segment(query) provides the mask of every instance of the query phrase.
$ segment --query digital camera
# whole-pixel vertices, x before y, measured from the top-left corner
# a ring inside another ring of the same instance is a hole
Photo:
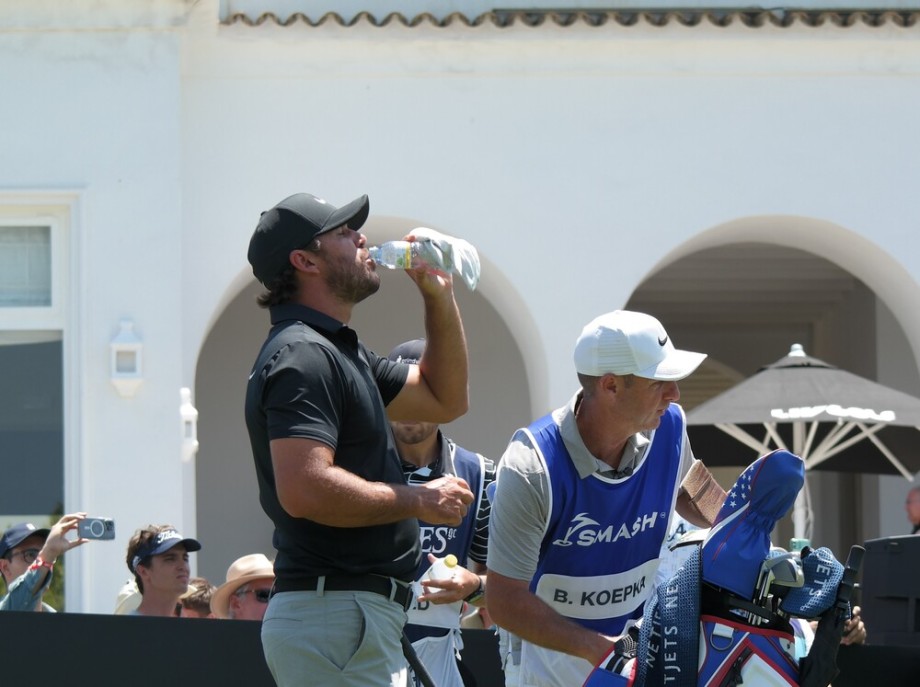
[[[103,518],[85,518],[78,523],[78,533],[81,538],[109,540],[115,538],[115,524],[113,519]]]

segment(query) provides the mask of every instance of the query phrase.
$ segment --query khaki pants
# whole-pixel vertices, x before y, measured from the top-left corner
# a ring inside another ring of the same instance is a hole
[[[395,687],[406,682],[406,669],[401,644],[402,633],[407,617],[401,606],[374,592],[328,591],[322,594],[312,591],[278,593],[271,598],[263,621],[261,635],[266,661],[278,687],[302,687],[308,685],[328,687]]]

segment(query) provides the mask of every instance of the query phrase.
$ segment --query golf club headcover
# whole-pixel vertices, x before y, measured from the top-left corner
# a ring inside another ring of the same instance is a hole
[[[831,550],[825,546],[814,550],[808,550],[802,561],[805,582],[803,587],[790,590],[780,602],[780,609],[791,615],[807,619],[816,619],[835,604],[838,588],[843,576],[844,569],[842,564],[836,560]]]
[[[749,600],[753,597],[760,569],[770,550],[770,535],[777,521],[789,512],[804,481],[804,463],[799,457],[785,450],[777,450],[758,458],[743,472],[727,495],[712,527],[702,546],[702,576],[704,581]]]

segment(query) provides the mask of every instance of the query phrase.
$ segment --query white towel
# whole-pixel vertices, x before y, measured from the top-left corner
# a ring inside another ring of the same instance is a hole
[[[410,232],[418,239],[430,241],[440,249],[445,257],[445,262],[452,265],[452,270],[462,278],[464,282],[472,292],[477,286],[481,271],[480,259],[476,248],[465,240],[449,236],[426,227],[417,227]]]

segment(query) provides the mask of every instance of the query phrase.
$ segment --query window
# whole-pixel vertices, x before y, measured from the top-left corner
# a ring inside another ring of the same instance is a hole
[[[76,195],[53,193],[12,193],[0,191],[0,380],[0,504],[0,525],[4,526],[28,520],[40,526],[51,525],[63,511],[65,503],[65,359],[65,298],[69,277],[69,228]],[[60,594],[60,580],[55,589]]]
[[[59,512],[64,506],[64,477],[62,340],[59,332],[23,332],[15,334],[0,332],[0,379],[4,379],[0,396],[0,487],[1,516],[22,516],[19,521]]]
[[[64,302],[64,289],[68,276],[68,263],[67,228],[70,211],[69,205],[36,206],[32,205],[3,205],[3,195],[0,195],[0,331],[63,329]]]
[[[51,228],[47,226],[0,226],[0,307],[51,307],[51,249],[50,242]]]

